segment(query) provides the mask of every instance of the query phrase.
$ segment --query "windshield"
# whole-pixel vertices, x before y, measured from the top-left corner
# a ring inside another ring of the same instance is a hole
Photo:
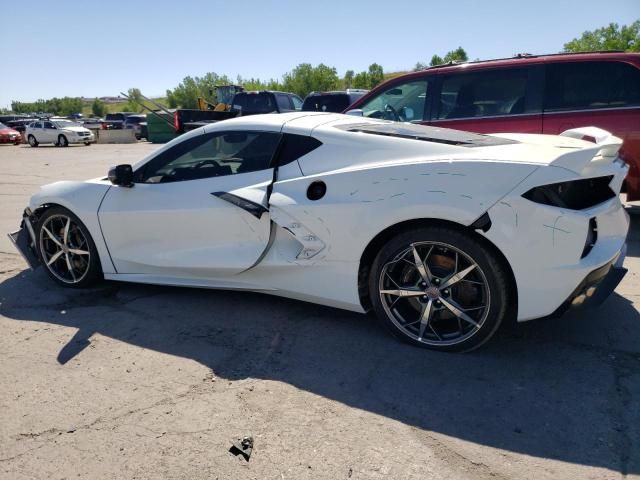
[[[2,129],[9,128],[7,126],[0,122],[0,129]]]
[[[77,123],[67,120],[56,120],[51,122],[58,128],[61,129],[73,127],[80,127],[81,125]]]

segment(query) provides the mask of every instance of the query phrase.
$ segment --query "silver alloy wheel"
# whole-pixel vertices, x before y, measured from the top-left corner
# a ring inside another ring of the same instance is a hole
[[[389,318],[401,332],[419,342],[434,346],[448,346],[457,344],[467,340],[480,331],[488,316],[490,308],[490,292],[486,276],[477,263],[465,253],[454,246],[439,242],[426,241],[413,243],[382,268],[379,280],[379,293],[382,305]]]
[[[30,146],[35,147],[37,144],[37,142],[34,136],[32,135],[31,134],[28,138],[28,143],[29,141]]]
[[[83,280],[89,271],[91,256],[87,239],[78,225],[70,217],[61,214],[49,216],[41,227],[39,244],[43,262],[48,270],[58,279],[65,283],[74,284]]]
[[[58,138],[58,146],[65,147],[68,145],[68,141],[64,135],[60,135]]]

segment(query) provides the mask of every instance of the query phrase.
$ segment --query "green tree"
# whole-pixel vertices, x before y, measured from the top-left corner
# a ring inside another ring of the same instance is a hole
[[[444,62],[443,58],[436,54],[434,54],[431,59],[429,66],[435,66],[443,64]]]
[[[96,98],[92,103],[91,108],[92,114],[97,117],[103,117],[106,113],[106,107],[105,103],[98,98]]]
[[[322,64],[315,67],[307,63],[303,63],[294,68],[291,72],[286,73],[283,77],[282,85],[284,90],[295,93],[302,97],[304,97],[312,91],[321,91],[334,90],[338,88],[339,80],[336,69]]]
[[[376,63],[374,63],[369,66],[368,71],[369,85],[368,89],[372,89],[379,84],[384,80],[384,74],[383,67]]]
[[[353,83],[354,77],[355,74],[353,70],[348,70],[345,72],[344,81],[344,87],[348,89],[353,87]]]
[[[455,62],[463,62],[468,61],[468,56],[466,52],[461,46],[456,49],[448,52],[447,53],[444,58],[444,63]]]
[[[421,62],[417,62],[413,70],[415,73],[415,71],[419,71],[424,69],[427,68],[428,65],[425,63]]]
[[[127,92],[128,99],[122,108],[124,111],[135,112],[139,113],[145,109],[142,105],[144,105],[141,91],[137,88],[129,88]]]
[[[370,84],[369,75],[366,71],[363,71],[355,75],[353,81],[353,86],[354,88],[363,89],[369,89]]]
[[[452,62],[463,62],[468,61],[468,56],[466,51],[462,47],[458,47],[457,49],[449,51],[445,54],[444,58],[436,54],[431,57],[430,66],[435,66],[444,64]]]
[[[189,76],[185,77],[179,85],[172,90],[167,90],[167,100],[171,108],[179,107],[189,109],[193,109],[197,108],[197,97],[203,97],[211,102],[215,90],[215,86],[219,84],[227,84],[231,83],[228,77],[225,75],[220,76],[214,72],[208,72],[202,77],[193,77]]]
[[[246,90],[252,91],[269,90],[282,90],[282,85],[279,81],[275,79],[271,79],[267,81],[262,80],[257,78],[251,78],[245,79],[239,75],[238,75],[236,79],[236,84],[244,86]]]
[[[48,100],[40,99],[35,102],[25,102],[11,101],[12,110],[16,113],[50,113],[63,116],[68,116],[74,113],[78,113],[82,111],[83,105],[82,99],[77,97],[67,97],[59,98],[55,97]]]
[[[172,90],[166,90],[166,95],[167,103],[169,108],[177,108],[178,106],[178,101],[174,94]]]
[[[579,37],[564,44],[564,52],[598,51],[609,50],[620,50],[634,52],[640,52],[640,20],[636,20],[633,24],[620,26],[614,22],[604,27],[591,31],[586,31]]]

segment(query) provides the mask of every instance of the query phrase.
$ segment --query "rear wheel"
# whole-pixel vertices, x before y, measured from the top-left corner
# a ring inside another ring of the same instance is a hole
[[[53,207],[45,212],[39,221],[37,226],[38,248],[42,262],[49,276],[62,286],[80,288],[90,286],[102,277],[102,273],[97,250],[88,230],[76,215],[62,207]]]
[[[444,351],[467,351],[475,349],[487,341],[494,334],[506,315],[508,300],[507,274],[495,254],[467,233],[451,227],[425,227],[404,232],[391,239],[381,250],[372,265],[369,282],[370,297],[378,318],[397,336],[403,340],[422,347]]]
[[[67,147],[69,144],[67,138],[63,135],[59,135],[58,140],[58,146],[65,147]]]
[[[28,142],[31,147],[38,147],[39,144],[36,139],[33,135],[29,135],[28,138]]]

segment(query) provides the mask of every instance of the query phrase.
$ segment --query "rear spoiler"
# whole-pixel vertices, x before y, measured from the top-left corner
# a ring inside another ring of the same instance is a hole
[[[566,168],[579,173],[593,162],[607,164],[613,162],[617,156],[618,152],[622,145],[623,141],[609,132],[605,130],[595,127],[581,127],[567,130],[561,133],[560,136],[589,141],[595,144],[593,147],[587,147],[569,152],[560,156],[552,162],[552,165]]]

